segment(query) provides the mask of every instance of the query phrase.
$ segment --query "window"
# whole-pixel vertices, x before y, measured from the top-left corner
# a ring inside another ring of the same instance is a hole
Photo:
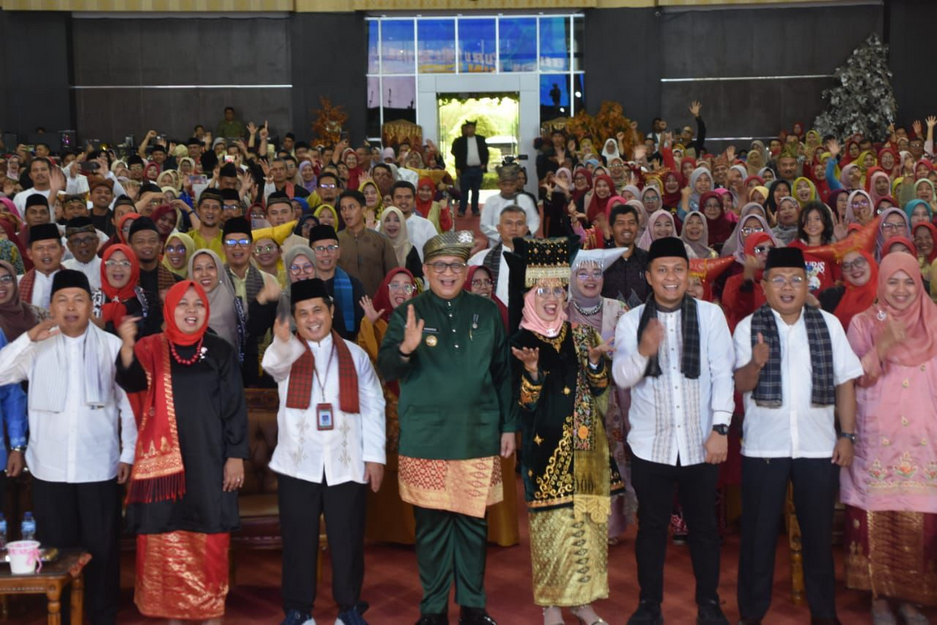
[[[418,58],[419,73],[454,73],[456,57],[455,40],[455,20],[450,18],[445,20],[421,20],[417,22]]]
[[[384,20],[381,24],[380,34],[381,38],[381,74],[414,74],[414,63],[415,59],[414,46],[414,20]]]
[[[497,67],[497,45],[495,35],[496,26],[495,19],[459,19],[459,49],[460,73],[476,73],[495,72]]]
[[[500,72],[532,72],[537,71],[537,18],[502,18],[499,23],[499,32]]]

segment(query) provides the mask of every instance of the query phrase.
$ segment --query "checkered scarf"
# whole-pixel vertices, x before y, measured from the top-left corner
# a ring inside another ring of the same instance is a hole
[[[349,348],[333,328],[332,333],[333,346],[338,355],[339,377],[339,407],[344,413],[353,414],[360,412],[357,372]],[[315,364],[314,357],[306,341],[299,339],[305,349],[303,356],[293,363],[291,368],[286,407],[304,410],[309,409],[315,374]]]
[[[835,392],[832,345],[829,330],[819,309],[804,305],[803,315],[807,331],[813,380],[812,387],[812,405],[817,406],[829,406],[835,404]],[[758,341],[759,332],[769,347],[769,360],[761,371],[758,383],[753,392],[753,397],[757,405],[767,407],[779,407],[783,404],[781,370],[781,357],[780,342],[776,322],[771,307],[765,303],[753,315],[751,326],[751,342],[753,347]],[[789,354],[788,358],[796,356]]]
[[[685,294],[681,304],[682,344],[681,372],[687,379],[699,379],[701,366],[700,352],[701,348],[699,323],[696,300],[690,296]],[[647,300],[639,324],[637,332],[639,345],[644,330],[651,319],[656,319],[658,310],[654,297],[652,293]],[[645,371],[645,376],[658,377],[662,374],[657,354],[650,357]]]

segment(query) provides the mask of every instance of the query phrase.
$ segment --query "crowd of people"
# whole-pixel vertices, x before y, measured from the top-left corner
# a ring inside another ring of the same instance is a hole
[[[812,624],[837,624],[833,536],[835,502],[845,503],[845,583],[869,593],[873,623],[927,623],[919,608],[937,604],[937,411],[937,334],[935,117],[877,136],[824,137],[800,124],[765,142],[708,151],[701,102],[688,108],[696,123],[672,133],[664,119],[606,137],[571,136],[564,127],[546,127],[533,146],[532,172],[511,161],[497,165],[498,193],[479,203],[480,176],[492,166],[484,139],[469,120],[452,149],[457,171],[449,173],[435,145],[318,144],[272,137],[267,125],[243,124],[229,107],[214,136],[201,126],[183,143],[150,130],[134,155],[93,148],[52,155],[46,145],[20,146],[0,157],[0,396],[6,468],[0,487],[29,467],[38,540],[50,546],[82,548],[93,555],[85,577],[91,623],[115,623],[120,577],[118,540],[124,532],[136,536],[135,604],[144,616],[220,623],[227,597],[229,536],[239,529],[238,495],[248,454],[246,388],[277,389],[279,437],[270,467],[278,475],[285,625],[313,623],[320,515],[326,523],[340,624],[364,624],[365,537],[415,545],[423,596],[417,625],[445,624],[452,585],[463,625],[492,625],[483,581],[490,519],[518,517],[506,494],[518,470],[529,518],[533,595],[547,625],[561,625],[565,609],[586,625],[604,624],[592,604],[608,596],[608,549],[634,521],[639,603],[628,624],[662,624],[663,574],[668,541],[689,543],[700,625],[727,624],[718,592],[722,535],[742,514],[737,599],[742,624],[761,624],[770,611],[777,538],[789,487],[803,538],[803,569]],[[455,226],[477,222],[478,233]]]

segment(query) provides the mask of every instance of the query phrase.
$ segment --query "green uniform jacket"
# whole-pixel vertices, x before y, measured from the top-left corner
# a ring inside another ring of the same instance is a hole
[[[501,433],[517,431],[518,411],[512,396],[512,375],[506,333],[495,302],[464,291],[452,300],[445,300],[428,291],[410,301],[417,319],[424,319],[423,341],[408,360],[401,359],[398,349],[403,339],[408,305],[400,305],[392,315],[378,355],[378,368],[385,381],[399,380],[400,389],[398,412],[400,425],[399,453],[404,456],[427,459],[461,460],[499,455]]]

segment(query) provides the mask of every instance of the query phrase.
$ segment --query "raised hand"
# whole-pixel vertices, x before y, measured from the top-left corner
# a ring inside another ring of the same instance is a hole
[[[889,318],[885,325],[884,331],[879,336],[876,342],[876,349],[880,359],[884,359],[891,348],[905,341],[907,337],[907,333],[904,324],[894,318]]]
[[[268,122],[269,121],[265,120],[263,128],[259,130],[259,136],[263,139],[267,139],[269,135],[269,129]]]
[[[769,359],[770,353],[769,345],[764,340],[762,333],[758,333],[756,345],[753,346],[752,351],[752,360],[759,369],[763,368],[767,363]]]
[[[274,323],[273,329],[274,337],[279,341],[284,343],[289,342],[291,337],[290,322],[288,318],[284,319],[277,318]]]
[[[263,286],[256,298],[260,304],[265,304],[279,300],[282,290],[277,281],[265,281]]]
[[[634,148],[633,159],[635,161],[642,161],[645,157],[647,153],[647,147],[641,143]]]
[[[399,350],[403,353],[408,355],[417,349],[421,342],[425,323],[422,319],[417,319],[414,309],[412,304],[408,304],[407,319],[405,327],[404,338],[400,345]]]
[[[826,145],[826,149],[831,155],[834,159],[840,154],[841,150],[841,146],[838,140],[834,138],[828,141]]]
[[[936,117],[932,115],[926,118],[925,121],[928,128],[929,129],[933,128],[933,127],[937,126],[937,117]]]
[[[657,353],[664,338],[664,330],[663,326],[659,320],[655,318],[649,321],[642,334],[638,350],[641,355],[645,357],[649,357],[653,356]]]
[[[146,139],[149,140],[154,138],[158,135],[157,131],[150,129],[146,134]]]
[[[519,349],[512,346],[511,350],[513,355],[522,362],[526,370],[530,373],[536,375],[538,371],[539,355],[539,348],[530,348],[524,347]]]
[[[371,298],[366,295],[360,299],[359,303],[365,315],[372,324],[379,320],[385,311],[385,308],[378,311],[374,308]]]
[[[250,136],[254,136],[257,134],[258,130],[257,126],[252,121],[248,123],[247,128],[248,131]]]
[[[922,134],[922,124],[920,120],[915,120],[912,124],[912,128],[916,136],[920,137]]]
[[[730,166],[734,163],[735,158],[736,154],[736,149],[734,145],[729,145],[726,149],[726,156]]]
[[[606,341],[594,346],[589,347],[588,353],[588,357],[591,364],[596,365],[599,363],[603,355],[610,353],[615,349],[612,344],[613,340],[613,336]]]
[[[699,117],[701,110],[702,106],[700,101],[692,101],[689,107],[689,110],[694,117]]]
[[[36,342],[45,340],[59,333],[56,320],[48,319],[31,328],[27,333],[31,341]]]
[[[117,329],[117,334],[122,339],[124,347],[125,346],[133,348],[138,331],[137,322],[141,319],[138,317],[124,316]]]

